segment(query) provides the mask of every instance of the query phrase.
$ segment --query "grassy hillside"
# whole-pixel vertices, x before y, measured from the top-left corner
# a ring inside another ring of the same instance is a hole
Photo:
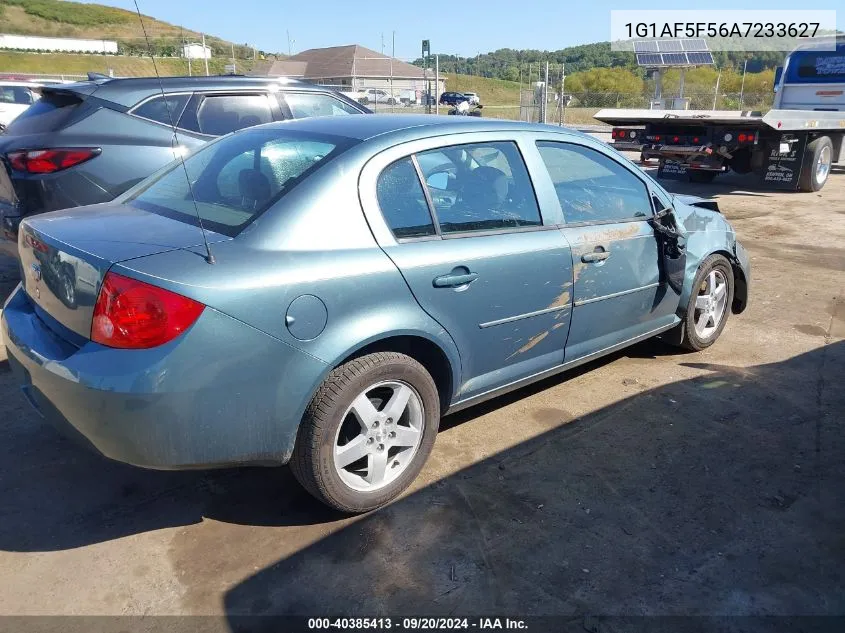
[[[94,4],[84,4],[67,0],[0,0],[0,32],[26,35],[117,40],[123,50],[147,49],[143,29],[136,13],[117,8]],[[201,37],[200,33],[147,16],[143,16],[144,27],[149,38],[160,54],[177,54],[179,46],[185,41],[198,41]],[[206,40],[216,55],[222,56],[231,54],[231,42],[209,35]],[[252,57],[252,50],[235,44],[236,57]]]
[[[110,68],[116,76],[151,76],[155,75],[152,62],[149,57],[69,54],[46,54],[7,52],[0,51],[0,71],[55,75],[85,75],[88,71],[108,74]],[[156,58],[156,64],[161,75],[188,75],[188,60],[176,58]],[[214,58],[209,61],[209,73],[214,74],[223,74],[225,65],[232,62],[228,58]],[[237,60],[238,73],[246,73],[251,69],[252,60]],[[192,72],[196,75],[205,73],[202,60],[192,60]]]
[[[481,101],[484,105],[519,105],[519,84],[516,82],[477,76],[449,73],[445,73],[446,81],[446,91],[475,92],[480,95]]]

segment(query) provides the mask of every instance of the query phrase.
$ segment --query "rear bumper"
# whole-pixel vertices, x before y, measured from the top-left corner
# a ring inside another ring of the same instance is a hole
[[[38,316],[20,285],[8,299],[0,321],[12,370],[25,396],[41,415],[63,432],[110,458],[138,466],[159,469],[197,468],[251,463],[273,465],[288,462],[304,408],[328,368],[324,363],[208,307],[190,331],[165,346],[148,350],[116,350],[90,342],[78,348],[56,335]]]

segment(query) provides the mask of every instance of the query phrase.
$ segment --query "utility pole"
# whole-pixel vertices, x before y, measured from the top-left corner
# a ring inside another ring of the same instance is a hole
[[[549,63],[548,60],[545,64],[545,68],[544,83],[542,92],[543,96],[542,119],[542,123],[546,124],[547,122],[548,89],[549,67]]]
[[[560,93],[559,100],[559,126],[563,125],[564,118],[563,114],[566,103],[565,102],[565,95],[564,91],[565,81],[565,64],[562,62],[561,67]]]
[[[381,53],[383,56],[384,52],[384,35],[382,31],[381,36]]]
[[[205,35],[203,32],[202,37],[203,58],[205,65],[205,72],[206,76],[209,76],[208,59],[208,53],[206,48],[205,39]]]
[[[289,30],[286,30],[287,41],[288,45],[288,55],[291,56],[291,39],[290,37]]]
[[[390,63],[390,90],[391,98],[395,99],[393,83],[393,63],[395,56],[395,29],[392,33],[392,49]]]
[[[435,114],[439,114],[439,54],[435,56]]]
[[[719,92],[719,88],[721,75],[721,69],[720,69],[718,74],[717,79],[714,95],[713,105],[712,110],[716,110],[717,101]]]
[[[742,79],[740,98],[739,103],[741,111],[743,109],[744,93],[744,85],[746,77],[747,65],[747,58],[744,62],[743,74]]]
[[[183,54],[187,59],[188,71],[188,75],[192,77],[192,70],[191,61],[190,48],[186,46],[185,40],[183,35],[182,41],[183,47]]]
[[[232,42],[231,47],[231,55],[232,59],[233,73],[231,74],[237,74],[237,70],[235,58],[234,48],[234,44]]]

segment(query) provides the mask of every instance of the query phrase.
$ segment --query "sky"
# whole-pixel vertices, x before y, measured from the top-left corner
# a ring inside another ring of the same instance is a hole
[[[501,48],[555,50],[568,46],[609,40],[610,11],[614,9],[666,9],[695,8],[695,4],[675,1],[653,0],[636,3],[609,0],[430,0],[411,2],[406,0],[189,0],[138,0],[141,12],[167,22],[206,32],[240,44],[248,43],[268,52],[287,53],[289,32],[292,52],[313,48],[357,43],[380,52],[391,53],[391,37],[395,31],[396,58],[413,59],[420,56],[421,40],[430,39],[432,52],[471,56]],[[739,5],[735,0],[707,0],[706,9],[798,9],[796,0],[760,0]],[[811,9],[840,9],[837,19],[839,30],[845,30],[845,7],[840,0],[812,0]],[[97,0],[98,3],[134,10],[133,0]]]

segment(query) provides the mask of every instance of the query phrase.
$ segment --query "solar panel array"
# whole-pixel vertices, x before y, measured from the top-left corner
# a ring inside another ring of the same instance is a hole
[[[704,39],[660,39],[658,40],[635,41],[633,45],[638,65],[648,67],[709,65],[714,64],[714,59]]]

